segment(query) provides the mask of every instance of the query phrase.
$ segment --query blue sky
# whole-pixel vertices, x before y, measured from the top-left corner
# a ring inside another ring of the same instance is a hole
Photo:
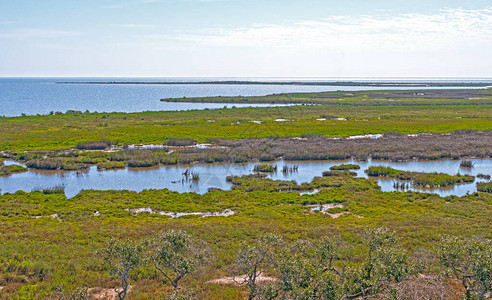
[[[421,0],[412,1],[388,0],[355,1],[303,0],[137,0],[0,0],[0,76],[146,76],[169,77],[179,76],[200,77],[406,77],[492,77],[492,4],[490,0],[459,1]]]

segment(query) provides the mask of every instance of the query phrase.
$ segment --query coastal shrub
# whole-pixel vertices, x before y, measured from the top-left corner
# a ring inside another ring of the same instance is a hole
[[[91,142],[82,142],[77,144],[76,147],[77,149],[82,150],[104,150],[110,147],[111,146],[111,142],[107,141],[93,141]]]
[[[173,287],[175,291],[180,288],[180,281],[185,277],[196,271],[207,262],[209,252],[204,242],[193,238],[184,231],[178,230],[161,231],[156,237],[148,240],[145,244],[149,250],[149,259],[153,265]]]
[[[489,298],[492,287],[492,241],[474,237],[472,238],[464,238],[449,236],[442,236],[437,251],[441,266],[450,274],[458,280],[466,291],[466,299],[484,299]]]
[[[117,240],[113,238],[106,243],[106,247],[98,252],[99,255],[104,261],[112,276],[121,281],[121,290],[119,291],[115,289],[120,300],[124,299],[128,292],[130,272],[141,265],[144,259],[142,245],[131,240]]]

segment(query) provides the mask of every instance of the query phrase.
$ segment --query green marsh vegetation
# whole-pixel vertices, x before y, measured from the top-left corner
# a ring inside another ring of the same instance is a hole
[[[492,182],[478,182],[477,185],[477,190],[483,192],[492,193]]]
[[[0,196],[0,217],[2,225],[0,239],[1,260],[0,281],[3,296],[9,298],[53,298],[61,284],[67,292],[87,286],[93,294],[102,289],[111,289],[121,286],[121,278],[109,277],[111,269],[94,251],[105,248],[111,238],[122,242],[129,240],[139,243],[157,237],[162,230],[186,230],[189,235],[206,243],[213,257],[206,265],[179,280],[180,286],[192,289],[198,299],[243,299],[248,297],[249,289],[241,285],[213,283],[208,282],[222,277],[243,275],[237,267],[236,260],[244,242],[253,247],[262,233],[281,234],[286,246],[282,254],[289,260],[304,254],[296,252],[294,244],[303,240],[316,245],[324,235],[339,239],[351,252],[347,255],[354,266],[363,267],[367,262],[367,249],[364,245],[364,233],[367,228],[386,227],[400,237],[401,248],[410,257],[419,256],[426,268],[418,271],[441,284],[440,264],[432,249],[437,246],[441,235],[462,236],[481,236],[486,239],[492,238],[489,224],[492,220],[490,216],[491,194],[479,193],[462,197],[441,197],[432,194],[409,192],[382,193],[373,180],[347,176],[323,177],[297,187],[289,181],[275,181],[255,176],[233,178],[238,187],[230,191],[215,191],[202,195],[191,193],[180,194],[166,190],[146,190],[139,193],[127,191],[84,191],[69,200],[61,193],[19,192]],[[174,288],[152,264],[143,263],[132,269],[128,276],[131,287],[127,298],[150,298],[155,295],[165,296],[173,293]],[[190,216],[178,218],[148,212],[134,213],[126,209],[137,209],[149,206],[153,211],[189,212],[234,210],[236,214],[226,217],[204,217]],[[333,203],[342,204],[345,214],[335,218],[328,214],[313,211],[305,204]],[[265,276],[279,278],[282,271],[270,266],[265,271]],[[311,190],[315,188],[321,189],[317,194],[300,196],[298,190]],[[309,265],[291,265],[297,268],[310,268],[315,262],[314,257],[308,256]],[[401,279],[406,283],[420,280],[413,273]],[[450,276],[446,288],[456,288]],[[383,278],[370,276],[366,284],[374,286],[373,278]],[[344,261],[334,263],[338,269],[343,267]],[[459,288],[452,293],[465,293]],[[399,284],[394,280],[387,280],[392,284]],[[316,282],[316,276],[309,286]]]
[[[8,165],[6,166],[2,163],[0,166],[0,176],[6,176],[10,175],[14,173],[24,172],[28,170],[27,168],[22,166],[13,164],[14,165]]]
[[[476,177],[469,175],[451,175],[440,173],[431,173],[411,172],[403,171],[395,169],[389,167],[377,166],[372,166],[367,169],[366,172],[369,176],[380,176],[399,179],[400,180],[406,180],[410,181],[415,185],[427,187],[446,187],[461,183],[469,183],[474,181]]]
[[[463,89],[447,90],[444,89],[440,90],[403,90],[399,91],[395,90],[381,91],[341,91],[329,92],[276,94],[263,96],[213,97],[170,98],[160,100],[170,102],[189,102],[222,103],[265,103],[288,104],[294,103],[299,104],[351,105],[433,105],[466,104],[471,105],[490,104],[492,93],[492,89],[479,89],[469,90]]]
[[[78,144],[109,140],[113,144],[160,144],[173,139],[183,140],[187,139],[205,142],[215,138],[232,139],[283,137],[300,137],[304,135],[318,135],[334,137],[345,137],[355,135],[372,134],[398,131],[402,134],[425,132],[445,133],[463,129],[472,130],[490,130],[492,121],[489,106],[492,101],[492,97],[485,95],[481,101],[487,103],[475,103],[475,100],[459,99],[459,104],[454,103],[452,99],[426,99],[429,103],[415,106],[411,104],[418,99],[407,99],[400,101],[384,101],[384,105],[372,105],[371,97],[362,101],[368,105],[301,105],[286,107],[256,108],[237,108],[175,112],[111,113],[72,113],[53,115],[0,118],[0,150],[63,150],[73,148]],[[347,120],[330,119],[318,121],[323,116],[336,116]],[[280,119],[289,120],[284,122],[274,121]],[[436,105],[439,101],[443,105]]]
[[[477,157],[486,158],[492,156],[492,131],[459,131],[447,134],[423,134],[416,136],[398,136],[394,134],[384,135],[377,139],[368,138],[350,139],[333,139],[329,137],[317,136],[311,136],[304,138],[280,138],[232,140],[218,139],[211,140],[212,144],[207,148],[200,148],[184,146],[180,147],[149,149],[123,149],[110,151],[88,150],[81,151],[76,149],[61,151],[7,151],[5,156],[18,161],[23,162],[32,168],[50,170],[83,170],[92,165],[100,165],[99,169],[121,168],[127,165],[131,167],[148,167],[161,165],[189,164],[194,162],[211,163],[240,163],[252,161],[273,161],[277,159],[294,160],[343,160],[351,158],[359,160],[365,160],[369,157],[382,160],[401,161],[416,159],[428,160],[447,159],[458,159],[462,157]],[[297,171],[292,166],[292,171]]]
[[[145,190],[141,192],[85,190],[67,200],[61,187],[0,195],[0,299],[57,299],[61,295],[98,295],[116,288],[130,299],[174,298],[221,299],[274,298],[283,294],[288,298],[319,299],[372,293],[384,297],[403,298],[425,289],[431,298],[479,297],[490,284],[491,195],[489,183],[478,183],[479,192],[461,197],[442,197],[429,193],[380,191],[375,178],[354,178],[346,165],[340,170],[331,170],[309,183],[270,180],[263,173],[226,179],[234,185],[231,191],[212,190],[204,195],[158,190]],[[31,168],[62,170],[83,170],[94,164],[102,169],[210,162],[272,161],[281,157],[288,160],[367,158],[391,160],[491,157],[492,100],[487,91],[477,90],[480,96],[442,94],[423,98],[412,95],[392,95],[358,92],[343,97],[336,93],[293,94],[263,97],[264,101],[284,101],[300,103],[324,103],[328,105],[300,105],[288,107],[227,109],[179,112],[107,113],[74,112],[0,119],[0,149],[4,158],[25,162]],[[377,169],[374,174],[409,178],[425,185],[443,185],[471,179],[464,176],[403,173],[397,170]],[[250,280],[257,277],[250,267],[255,265],[249,258],[258,256],[262,275],[276,280],[262,283]],[[179,213],[222,212],[226,210],[235,212],[227,216],[178,215]],[[384,135],[378,139],[332,139],[344,137],[378,133]],[[130,144],[166,145],[164,149],[129,149]],[[231,277],[244,284],[222,283],[214,280]],[[192,146],[206,142],[213,144],[208,150]],[[335,206],[325,211],[312,210],[317,205]],[[116,145],[122,149],[112,152],[106,150]],[[299,193],[316,189],[317,193],[305,195]],[[204,249],[208,252],[195,256],[197,249]],[[158,212],[176,213],[173,217]]]
[[[355,164],[341,164],[343,165],[339,165],[330,167],[330,170],[355,170],[360,169],[360,166]]]
[[[272,165],[266,164],[259,164],[254,166],[254,172],[271,173],[277,172],[277,167]]]

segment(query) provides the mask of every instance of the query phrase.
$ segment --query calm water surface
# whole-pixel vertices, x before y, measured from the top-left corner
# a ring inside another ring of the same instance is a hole
[[[52,111],[78,110],[82,111],[115,112],[168,111],[212,108],[221,108],[225,105],[238,107],[253,106],[277,106],[269,104],[179,103],[160,102],[161,98],[203,97],[210,96],[259,96],[277,93],[334,91],[340,90],[353,91],[361,90],[402,89],[412,89],[407,87],[376,87],[342,86],[256,85],[228,85],[220,84],[200,85],[189,84],[185,85],[173,84],[169,85],[139,84],[112,85],[108,84],[57,84],[57,82],[128,81],[144,82],[149,81],[166,81],[170,82],[189,81],[204,81],[227,80],[231,78],[67,78],[0,78],[0,116],[19,116],[23,113],[30,115],[41,114],[47,114]],[[232,78],[232,80],[258,80],[262,81],[279,80],[274,78]],[[456,80],[460,82],[473,82],[473,80]],[[477,80],[481,82],[492,82],[491,80]],[[361,82],[366,80],[357,80]]]
[[[64,186],[66,195],[72,197],[79,193],[82,189],[109,190],[130,190],[139,192],[145,189],[167,189],[179,192],[195,192],[201,194],[206,193],[211,186],[225,190],[231,189],[231,184],[225,181],[227,176],[238,176],[252,174],[256,162],[246,164],[197,164],[190,166],[162,166],[154,168],[140,169],[129,169],[105,171],[97,171],[96,167],[91,167],[87,173],[67,172],[42,172],[30,170],[24,173],[14,174],[8,177],[0,177],[0,187],[2,193],[12,193],[18,190],[29,191],[57,186]],[[293,162],[279,161],[273,163],[280,171],[284,165],[299,165],[298,172],[287,174],[279,172],[268,175],[269,178],[276,180],[294,180],[298,183],[311,182],[315,176],[321,176],[323,171],[327,171],[331,166],[343,163],[355,163],[361,166],[361,170],[355,170],[358,177],[368,177],[364,172],[368,167],[378,165],[388,166],[405,171],[430,172],[438,172],[454,175],[458,173],[472,175],[483,174],[492,175],[492,159],[473,159],[474,168],[470,169],[459,168],[460,161],[453,160],[431,161],[414,161],[398,163],[369,160],[365,162],[359,162],[351,160],[342,162],[332,161]],[[447,196],[451,195],[462,196],[468,193],[476,192],[476,182],[469,184],[463,184],[447,189],[423,189],[410,188],[410,190],[436,193],[442,196]],[[183,173],[188,169],[199,174],[200,179],[198,183],[182,183]],[[394,191],[394,180],[387,180],[379,179],[378,183],[383,191],[389,192]]]

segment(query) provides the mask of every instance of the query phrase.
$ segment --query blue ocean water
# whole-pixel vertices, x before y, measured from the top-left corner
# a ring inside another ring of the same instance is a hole
[[[173,111],[179,110],[223,108],[224,104],[204,103],[171,103],[158,101],[163,98],[201,97],[210,96],[258,96],[276,93],[301,92],[314,92],[344,90],[348,91],[386,89],[409,89],[394,87],[332,86],[269,85],[189,84],[184,85],[174,84],[165,85],[147,84],[133,84],[117,85],[95,84],[60,84],[56,82],[84,82],[103,81],[146,82],[213,81],[236,80],[248,81],[252,80],[263,81],[343,81],[354,80],[360,82],[375,81],[422,82],[423,79],[411,80],[350,79],[294,78],[0,78],[0,116],[13,116],[41,114],[47,114],[51,112],[73,110],[107,112]],[[273,106],[266,104],[228,104],[229,108],[233,105],[237,107],[252,106]],[[472,82],[476,81],[492,83],[491,79],[471,80],[458,80],[440,80],[443,81]]]

